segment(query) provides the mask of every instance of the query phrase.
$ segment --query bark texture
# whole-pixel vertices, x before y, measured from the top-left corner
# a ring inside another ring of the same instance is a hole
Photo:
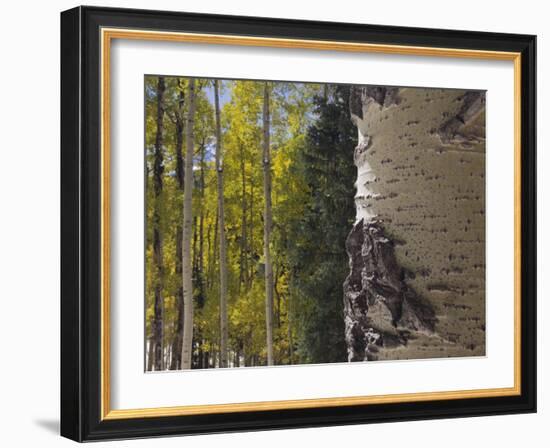
[[[193,291],[191,242],[192,236],[193,212],[192,207],[193,181],[194,127],[195,103],[195,79],[190,77],[188,99],[189,103],[187,120],[186,125],[186,154],[185,159],[184,182],[185,187],[182,234],[182,274],[184,309],[184,315],[181,365],[182,369],[191,369],[193,341]]]
[[[433,310],[428,304],[423,303],[413,289],[405,283],[403,269],[396,260],[393,243],[385,234],[382,224],[376,221],[361,220],[355,224],[346,241],[346,247],[350,260],[351,271],[344,285],[345,296],[344,303],[346,326],[346,339],[348,347],[348,361],[376,360],[380,347],[394,347],[400,344],[406,344],[412,330],[430,332],[434,329],[435,318]]]
[[[358,129],[358,144],[353,155],[357,167],[356,222],[348,237],[346,246],[350,260],[350,274],[344,285],[344,308],[349,361],[483,355],[485,348],[485,93],[475,91],[364,86],[351,89],[350,114]]]

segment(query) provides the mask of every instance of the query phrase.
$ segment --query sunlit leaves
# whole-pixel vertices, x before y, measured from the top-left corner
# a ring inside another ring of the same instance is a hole
[[[274,309],[274,364],[295,363],[341,361],[340,343],[343,339],[341,315],[341,285],[348,266],[342,244],[353,214],[353,163],[354,133],[344,103],[332,99],[345,99],[346,91],[331,86],[330,98],[324,99],[325,86],[311,84],[271,82],[271,108],[272,115],[271,132],[273,223],[271,246],[275,286]],[[264,365],[266,361],[265,297],[263,252],[262,112],[263,83],[251,81],[221,81],[221,89],[225,219],[228,255],[228,305],[230,364]],[[217,216],[216,175],[214,160],[215,134],[212,79],[197,79],[193,197],[194,216],[192,250],[193,263],[195,352],[208,353],[213,367],[220,342],[219,317],[219,232]],[[176,245],[177,231],[181,228],[183,196],[176,177],[177,120],[187,114],[187,78],[166,77],[166,113],[164,131],[164,183],[161,220],[165,277],[163,288],[164,304],[164,338],[168,357],[176,329],[178,289],[181,285],[181,276],[176,271],[176,261],[179,256]],[[146,234],[146,329],[149,336],[153,302],[152,280],[155,273],[152,258],[152,177],[151,168],[155,129],[155,76],[147,76],[145,80]],[[347,178],[350,182],[333,182],[337,178]],[[181,149],[185,153],[185,137]]]

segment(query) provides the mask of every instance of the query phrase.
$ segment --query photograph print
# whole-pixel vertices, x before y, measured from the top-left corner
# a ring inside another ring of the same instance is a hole
[[[145,327],[144,358],[146,371],[273,366],[485,356],[485,91],[452,89],[200,78],[148,75],[144,78],[145,124]]]

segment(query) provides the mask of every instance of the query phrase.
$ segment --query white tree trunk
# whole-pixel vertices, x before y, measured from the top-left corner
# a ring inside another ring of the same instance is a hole
[[[228,326],[227,303],[227,268],[226,241],[224,217],[224,190],[222,140],[220,115],[219,94],[218,81],[214,80],[214,87],[216,124],[216,152],[215,156],[217,175],[217,189],[220,249],[219,257],[220,267],[220,361],[221,367],[228,367]]]
[[[447,89],[389,88],[369,86],[351,89],[350,110],[359,134],[354,156],[357,169],[356,222],[347,240],[351,272],[344,286],[344,302],[349,360],[412,358],[482,355],[485,349],[485,93]]]
[[[270,121],[269,98],[269,88],[267,83],[264,84],[263,108],[263,152],[262,157],[264,181],[264,244],[265,278],[265,290],[266,295],[265,300],[266,324],[267,360],[267,365],[273,365],[273,271],[270,250],[271,229],[272,225],[271,182],[270,138]]]
[[[193,291],[192,274],[191,243],[193,216],[192,206],[193,182],[194,128],[195,100],[195,78],[189,79],[189,99],[188,114],[186,126],[186,149],[184,183],[184,202],[182,236],[182,275],[184,303],[182,354],[182,369],[191,369],[193,334]]]

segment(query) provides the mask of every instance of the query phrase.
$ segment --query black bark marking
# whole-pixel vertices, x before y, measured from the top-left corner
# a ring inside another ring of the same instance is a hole
[[[363,110],[363,106],[367,107],[374,103],[383,108],[387,108],[393,105],[400,103],[398,88],[391,87],[373,86],[350,86],[350,92],[349,105],[351,117],[354,122],[357,118],[361,120],[364,118]],[[354,153],[354,159],[357,164],[360,159],[372,145],[372,136],[364,135],[356,147]]]
[[[349,103],[351,116],[355,116],[362,120],[363,118],[363,105],[367,105],[373,102],[385,108],[389,107],[392,105],[399,104],[400,100],[399,95],[399,89],[396,87],[388,87],[368,85],[366,86],[351,86]]]
[[[470,91],[465,93],[461,99],[462,101],[462,106],[456,115],[448,120],[439,128],[437,132],[443,144],[449,143],[453,140],[457,139],[461,140],[463,145],[467,145],[470,138],[464,127],[471,123],[485,107],[485,92]]]
[[[398,264],[394,250],[394,243],[386,235],[381,222],[361,220],[354,225],[346,241],[346,248],[350,261],[350,273],[344,283],[344,307],[346,334],[345,336],[348,348],[348,361],[377,360],[377,354],[382,347],[393,347],[406,344],[413,331],[433,332],[436,319],[433,308],[418,296],[414,290],[404,282],[406,271]]]

